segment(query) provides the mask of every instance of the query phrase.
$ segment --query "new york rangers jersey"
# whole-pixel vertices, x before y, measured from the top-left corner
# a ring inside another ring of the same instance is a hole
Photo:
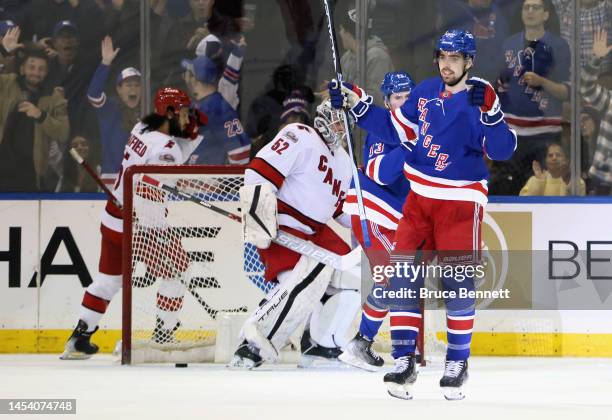
[[[301,124],[289,124],[280,131],[271,142],[261,149],[249,164],[245,174],[245,184],[252,185],[270,182],[277,192],[278,204],[278,224],[296,229],[307,234],[313,234],[333,217],[340,214],[351,179],[351,161],[346,151],[342,147],[332,151],[314,128]]]
[[[410,189],[409,183],[403,175],[403,152],[397,149],[402,147],[400,143],[392,139],[384,139],[369,133],[365,139],[363,154],[363,162],[364,170],[359,169],[358,173],[366,214],[366,218],[372,222],[392,230],[396,229],[398,220],[402,217],[402,207]],[[356,194],[352,180],[343,209],[346,214],[359,215]],[[381,180],[381,166],[395,165],[397,169],[395,173],[395,179],[389,179],[391,171],[387,171],[387,179]],[[400,152],[401,160],[393,162],[392,157]]]
[[[407,148],[398,149],[397,159],[404,159],[404,173],[410,182],[411,189],[416,193],[429,198],[448,200],[473,201],[482,204],[487,202],[488,169],[483,158],[485,154],[490,158],[496,160],[506,160],[511,156],[516,146],[516,135],[503,121],[493,126],[488,126],[481,123],[480,108],[468,104],[467,89],[453,94],[446,91],[442,80],[438,77],[428,79],[417,85],[404,105],[391,113],[381,108],[372,106],[358,122],[359,126],[383,138],[393,138],[397,141],[409,142],[415,132],[418,139],[410,152]],[[394,165],[383,165],[379,170],[379,177],[384,180],[398,170]]]
[[[251,143],[250,139],[244,130],[236,112],[218,91],[195,102],[195,106],[208,117],[209,124],[200,128],[200,134],[204,135],[204,140],[195,150],[189,160],[188,164],[245,164],[249,162]]]
[[[157,131],[142,131],[145,126],[141,123],[137,123],[131,132],[124,150],[123,158],[117,179],[111,191],[119,203],[123,206],[123,197],[124,173],[130,167],[135,165],[154,164],[160,165],[183,164],[202,140],[202,135],[193,140],[173,137]],[[123,222],[121,212],[109,198],[103,212],[101,222],[104,227],[118,233],[123,232]]]
[[[531,136],[546,133],[560,133],[562,129],[562,101],[556,98],[541,87],[531,87],[524,81],[524,73],[529,72],[534,72],[557,83],[569,83],[570,69],[571,60],[569,47],[566,41],[547,32],[536,42],[527,42],[523,31],[510,37],[504,42],[503,48],[505,59],[505,67],[500,76],[507,85],[507,89],[500,89],[499,97],[506,116],[507,123],[521,136]]]

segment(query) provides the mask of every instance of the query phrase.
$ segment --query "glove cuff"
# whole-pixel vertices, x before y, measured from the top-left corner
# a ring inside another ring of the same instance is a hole
[[[363,95],[350,110],[351,115],[357,122],[368,110],[373,101],[372,96],[368,95]]]
[[[504,117],[504,113],[503,113],[500,108],[496,113],[491,114],[490,112],[486,113],[481,113],[481,117],[480,119],[482,124],[489,126],[494,126],[498,124],[502,121]]]

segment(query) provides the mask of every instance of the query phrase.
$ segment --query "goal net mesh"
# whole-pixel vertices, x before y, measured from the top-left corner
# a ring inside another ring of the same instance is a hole
[[[195,202],[199,201],[239,215],[239,189],[243,184],[243,167],[219,167],[175,166],[153,167],[143,166],[131,168],[125,183],[133,187],[125,190],[126,213],[131,214],[125,230],[130,245],[124,247],[124,296],[122,358],[124,363],[165,362],[210,362],[215,360],[215,346],[220,324],[242,322],[247,314],[252,312],[273,285],[263,279],[264,268],[254,245],[243,242],[240,223]],[[444,343],[436,336],[445,329],[443,311],[425,311],[425,353],[429,358],[444,352]],[[391,350],[388,321],[386,320],[377,339],[376,348],[384,353]],[[147,176],[176,191],[171,191],[147,182]],[[231,332],[233,341],[239,329],[235,324]],[[354,327],[358,327],[360,313],[355,320]],[[225,356],[234,349],[224,349]]]

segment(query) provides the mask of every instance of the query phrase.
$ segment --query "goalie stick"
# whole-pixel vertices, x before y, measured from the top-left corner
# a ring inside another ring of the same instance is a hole
[[[188,284],[182,276],[178,276],[179,281],[183,284],[192,296],[202,307],[208,314],[211,318],[216,319],[217,314],[220,312],[247,312],[248,308],[244,306],[232,309],[215,309],[210,306],[206,302],[197,291],[191,280]],[[98,175],[73,147],[69,151],[74,160],[85,169],[90,176],[113,202],[123,213],[123,207]],[[239,216],[238,219],[240,221]]]
[[[359,278],[360,276],[361,248],[357,247],[347,254],[343,256],[336,254],[305,240],[283,231],[279,230],[277,235],[272,241],[278,244],[322,263],[330,266],[337,270],[346,271]],[[163,183],[145,174],[142,178],[142,182],[146,183],[197,204],[237,222],[241,222],[241,218],[239,215],[232,213],[199,199],[195,196],[181,191],[174,187]]]
[[[353,152],[353,143],[352,134],[349,125],[349,118],[347,110],[342,108],[344,117],[343,119],[345,132],[347,136],[347,146],[352,165],[351,166],[357,200],[359,216],[361,225],[361,229],[365,247],[369,248],[371,244],[368,229],[361,187],[357,169],[355,165],[355,160]],[[333,15],[329,4],[330,0],[323,0],[325,12],[327,17],[328,31],[330,39],[330,43],[334,68],[338,82],[342,84],[342,73],[341,66],[338,54],[338,49],[336,35],[334,25]]]

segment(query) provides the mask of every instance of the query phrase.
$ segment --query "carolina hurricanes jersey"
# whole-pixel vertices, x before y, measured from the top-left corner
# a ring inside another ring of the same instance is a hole
[[[123,204],[124,172],[130,167],[135,165],[154,164],[162,165],[183,164],[202,140],[202,135],[194,140],[173,137],[157,131],[142,131],[146,126],[141,123],[137,123],[132,130],[124,150],[123,159],[116,182],[112,190],[113,194],[119,203]],[[109,199],[102,215],[102,225],[120,234],[123,230],[123,222],[120,210]]]
[[[351,180],[351,162],[347,153],[341,148],[331,150],[316,130],[303,124],[289,124],[278,133],[274,139],[258,152],[256,156],[249,164],[245,173],[245,184],[254,185],[269,181],[276,189],[278,201],[278,224],[293,228],[311,235],[321,226],[342,212],[342,205]]]

